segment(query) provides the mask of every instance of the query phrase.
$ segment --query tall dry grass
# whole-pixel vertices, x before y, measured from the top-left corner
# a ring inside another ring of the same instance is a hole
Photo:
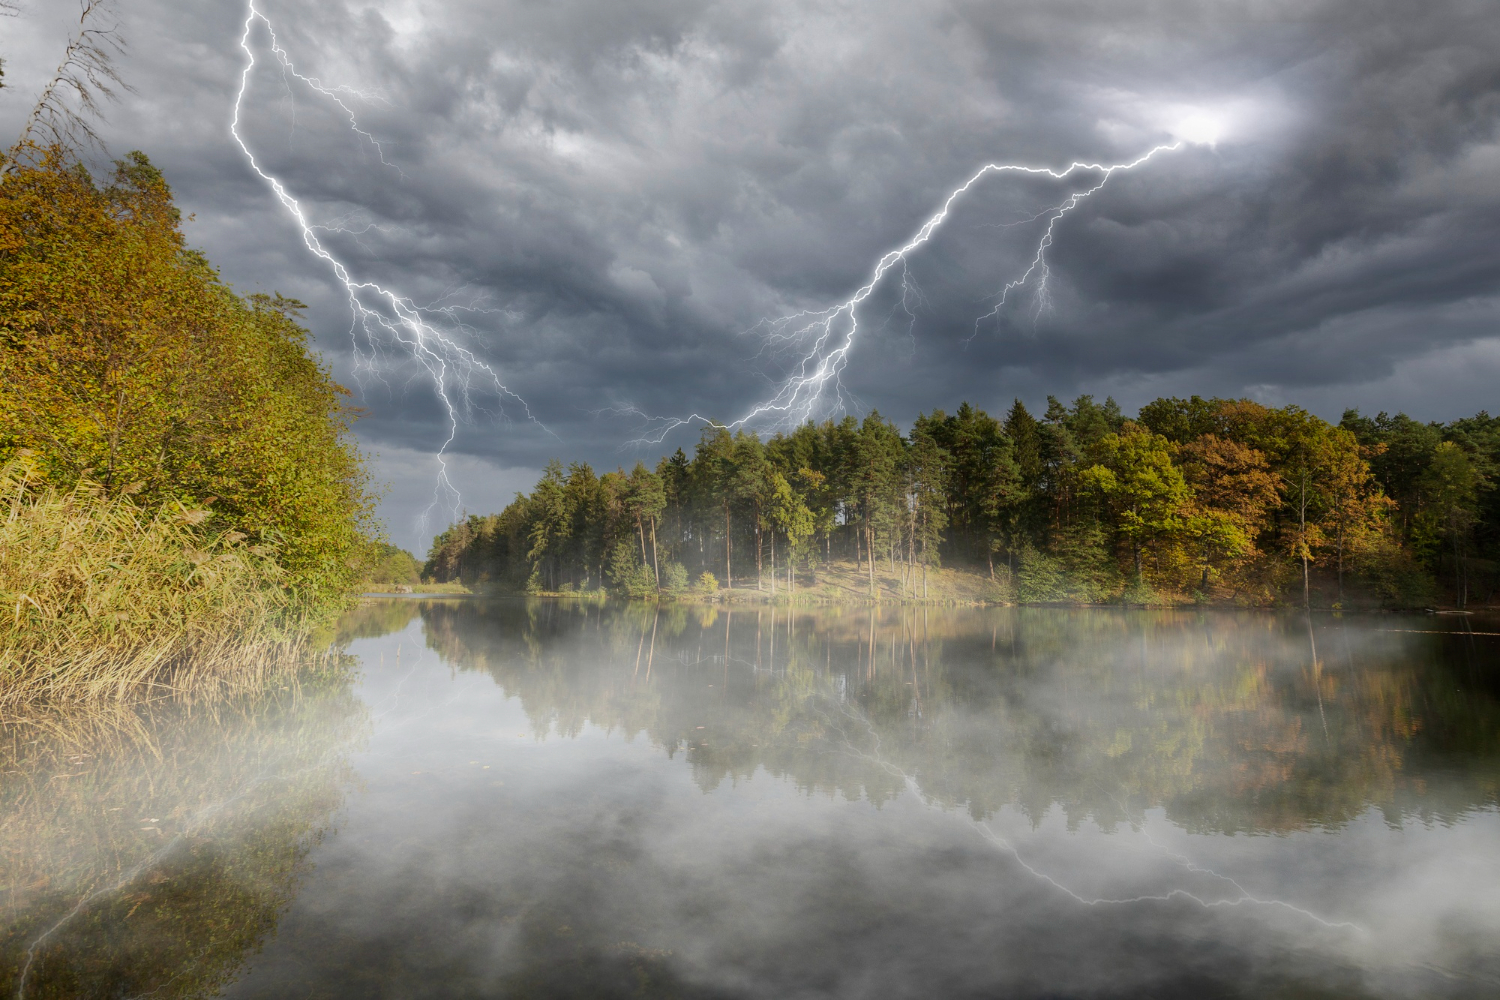
[[[263,685],[298,668],[308,649],[298,610],[283,586],[273,547],[252,544],[239,532],[211,530],[208,511],[170,501],[153,511],[142,508],[127,490],[110,494],[87,479],[69,490],[38,484],[29,457],[23,454],[0,470],[0,716],[31,700],[97,701],[144,693],[227,692]]]

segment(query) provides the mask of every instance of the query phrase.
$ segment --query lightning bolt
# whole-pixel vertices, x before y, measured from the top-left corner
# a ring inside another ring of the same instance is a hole
[[[262,168],[240,131],[241,110],[257,60],[250,41],[257,22],[263,25],[284,77],[293,77],[339,106],[348,119],[351,129],[375,147],[383,164],[389,165],[379,140],[361,127],[344,97],[369,97],[348,87],[330,87],[297,71],[287,51],[279,44],[271,20],[257,8],[255,0],[249,0],[240,45],[246,57],[229,129],[252,170],[266,183],[300,228],[304,245],[315,256],[327,264],[347,294],[352,317],[351,334],[357,361],[356,375],[363,369],[379,379],[376,361],[385,342],[404,350],[426,372],[446,414],[448,433],[435,455],[439,468],[432,501],[419,517],[419,525],[425,530],[428,516],[441,505],[456,519],[463,498],[449,476],[446,453],[456,437],[460,416],[473,413],[472,393],[481,388],[501,401],[514,400],[525,412],[527,419],[541,428],[525,401],[503,383],[498,373],[452,335],[437,329],[427,317],[436,311],[452,322],[454,307],[429,309],[375,282],[353,278],[347,266],[323,245],[317,232],[348,232],[342,224],[313,225],[299,202],[280,179]],[[368,357],[361,348],[360,332],[370,352]]]
[[[986,319],[997,318],[1014,291],[1034,284],[1038,315],[1049,306],[1047,252],[1053,244],[1059,221],[1104,187],[1115,174],[1140,167],[1161,153],[1179,150],[1186,144],[1182,141],[1157,145],[1131,161],[1110,164],[1076,161],[1061,169],[1010,163],[986,163],[948,195],[938,210],[903,244],[888,251],[876,263],[868,280],[843,301],[821,310],[805,310],[756,324],[769,346],[805,344],[804,352],[772,395],[726,426],[732,430],[752,424],[785,427],[803,423],[821,412],[831,390],[841,409],[847,395],[840,378],[860,332],[859,310],[892,271],[899,269],[902,281],[901,307],[914,319],[909,303],[913,288],[907,269],[910,256],[928,243],[949,217],[957,203],[981,181],[993,175],[1012,174],[1048,177],[1061,182],[1079,174],[1098,174],[1097,182],[1022,222],[1047,221],[1028,266],[998,290],[994,307],[976,320],[975,333]],[[646,433],[635,444],[660,444],[671,431],[697,423],[714,423],[695,413],[684,417],[653,417],[625,407],[646,424]]]

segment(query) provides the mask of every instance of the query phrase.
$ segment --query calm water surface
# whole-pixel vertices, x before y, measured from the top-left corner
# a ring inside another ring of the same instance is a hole
[[[1500,997],[1500,640],[1498,623],[1456,619],[1118,611],[851,609],[800,612],[584,605],[558,602],[393,600],[366,605],[346,623],[359,669],[249,704],[11,726],[0,746],[0,865],[4,866],[0,988],[21,997],[1317,997]]]

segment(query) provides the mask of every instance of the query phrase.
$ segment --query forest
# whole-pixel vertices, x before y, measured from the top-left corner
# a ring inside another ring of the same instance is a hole
[[[1129,419],[1115,402],[1083,395],[1067,406],[1052,396],[1039,416],[1017,400],[1001,420],[971,405],[919,415],[906,433],[878,413],[804,425],[762,440],[756,433],[706,425],[690,457],[680,448],[656,462],[597,474],[587,463],[551,461],[534,488],[496,514],[468,517],[435,537],[423,572],[428,578],[505,591],[553,593],[606,589],[642,599],[729,587],[792,598],[837,567],[862,573],[869,599],[930,600],[929,572],[942,565],[983,575],[994,601],[1029,603],[1218,603],[1247,606],[1408,607],[1493,601],[1500,544],[1500,501],[1492,487],[1500,446],[1500,419],[1484,413],[1444,424],[1350,410],[1334,425],[1297,406],[1271,407],[1246,399],[1160,398]]]

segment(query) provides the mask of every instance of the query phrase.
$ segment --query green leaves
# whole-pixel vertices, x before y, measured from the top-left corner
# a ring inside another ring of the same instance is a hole
[[[279,296],[239,297],[221,283],[202,254],[185,247],[170,189],[161,173],[138,151],[118,163],[110,185],[100,188],[82,167],[54,149],[33,166],[15,164],[0,180],[0,458],[31,448],[45,481],[67,487],[92,474],[110,492],[139,487],[141,503],[154,504],[213,496],[212,523],[277,543],[289,587],[312,605],[339,602],[352,588],[373,505],[363,464],[348,431],[356,412],[308,346],[308,334],[294,319],[302,304]]]

